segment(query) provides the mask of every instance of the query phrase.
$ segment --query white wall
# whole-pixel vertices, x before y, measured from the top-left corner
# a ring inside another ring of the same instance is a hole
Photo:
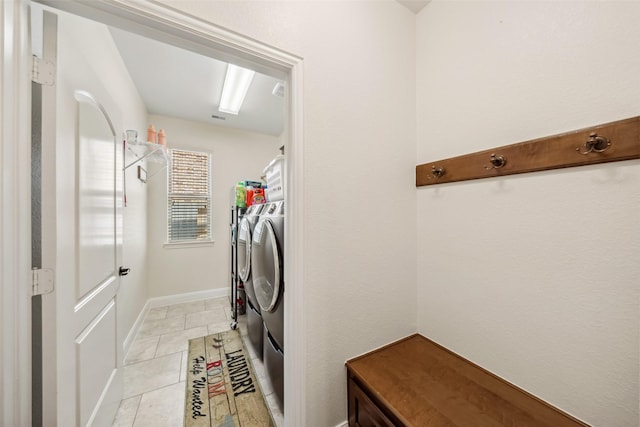
[[[146,168],[146,161],[132,164],[125,172],[126,206],[123,210],[123,258],[122,263],[124,267],[130,268],[129,275],[121,277],[121,286],[118,297],[120,308],[119,334],[125,337],[125,354],[134,337],[129,335],[149,296],[148,291],[147,264],[148,260],[147,239],[147,200],[148,194],[146,186],[137,177],[137,165],[139,164]],[[133,119],[126,122],[125,129],[131,129],[138,130],[139,139],[146,137],[145,128],[147,119],[145,110],[139,111],[138,117],[132,114],[126,117]],[[125,154],[125,165],[129,165],[138,158],[126,149]],[[141,108],[146,108],[143,104]]]
[[[346,419],[346,373],[344,362],[349,358],[415,331],[415,197],[414,178],[415,154],[415,15],[394,1],[360,2],[270,2],[222,2],[164,1],[173,7],[304,58],[304,192],[304,282],[291,286],[304,286],[304,318],[308,339],[304,349],[306,368],[306,407],[307,427],[335,425]]]
[[[232,189],[239,180],[249,179],[259,181],[264,168],[280,151],[281,142],[278,137],[229,129],[218,126],[163,116],[151,115],[148,120],[158,129],[163,128],[167,134],[168,147],[197,151],[206,151],[212,154],[213,215],[212,232],[215,241],[213,245],[180,247],[165,247],[167,235],[167,214],[166,169],[149,179],[149,205],[148,228],[149,256],[148,285],[150,298],[193,292],[228,288],[230,267],[229,252],[230,233],[229,228]]]
[[[610,164],[427,187],[418,190],[417,222],[418,232],[418,331],[594,426],[639,426],[638,412],[640,240],[640,165],[637,160]],[[636,2],[433,2],[427,5],[417,18],[418,164],[639,115],[640,111],[640,4]]]

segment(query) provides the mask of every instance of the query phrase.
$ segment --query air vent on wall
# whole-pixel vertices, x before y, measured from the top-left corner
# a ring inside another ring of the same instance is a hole
[[[226,120],[226,117],[215,115],[210,116],[215,119],[222,120]]]
[[[284,93],[285,87],[283,82],[278,82],[274,87],[272,93],[275,96],[282,98],[284,97]]]

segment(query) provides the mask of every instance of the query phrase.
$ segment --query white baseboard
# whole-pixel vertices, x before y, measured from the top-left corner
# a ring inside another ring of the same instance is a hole
[[[144,320],[149,309],[149,301],[148,299],[140,312],[128,334],[123,343],[122,364],[123,364],[129,350]]]
[[[349,422],[345,421],[341,423],[337,425],[335,426],[337,427],[348,427],[348,423]]]
[[[90,426],[107,426],[112,424],[116,416],[121,402],[123,386],[123,369],[120,366],[112,371],[112,373],[87,424]]]
[[[211,299],[225,297],[228,295],[228,288],[218,288],[215,289],[158,297],[149,298],[146,302],[123,343],[123,360],[124,360],[149,310],[152,308],[182,303],[186,303],[206,299]]]
[[[195,301],[203,299],[211,299],[224,297],[228,295],[229,290],[226,288],[220,288],[203,291],[199,291],[181,294],[150,298],[147,302],[149,306],[148,308],[162,307],[164,306]]]

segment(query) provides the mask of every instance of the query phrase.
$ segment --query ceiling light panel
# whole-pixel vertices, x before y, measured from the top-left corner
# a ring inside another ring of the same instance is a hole
[[[229,64],[227,70],[221,98],[218,110],[221,112],[234,115],[238,114],[241,108],[248,90],[255,74],[255,71]]]

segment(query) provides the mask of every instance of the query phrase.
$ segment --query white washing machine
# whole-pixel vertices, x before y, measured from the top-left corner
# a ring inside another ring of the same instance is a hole
[[[284,274],[284,201],[265,203],[258,221],[254,229],[251,252],[253,285],[264,323],[263,338],[263,359],[266,373],[281,407],[283,407],[284,389],[284,296],[285,289]]]
[[[244,284],[244,288],[247,295],[247,327],[250,345],[261,360],[262,359],[263,349],[263,322],[253,285],[252,264],[251,265],[252,240],[253,232],[259,219],[259,216],[265,205],[259,204],[250,206],[238,224],[237,256],[238,260],[238,274],[240,279]]]

